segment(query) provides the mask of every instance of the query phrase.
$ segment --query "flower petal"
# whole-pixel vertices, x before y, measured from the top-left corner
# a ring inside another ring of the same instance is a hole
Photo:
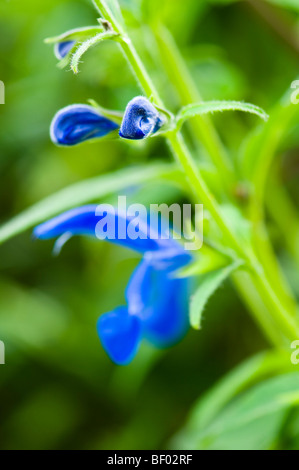
[[[192,260],[192,256],[189,252],[184,249],[184,247],[174,240],[168,240],[168,245],[161,243],[159,250],[145,253],[145,260],[154,267],[159,270],[163,270],[167,272],[175,271],[189,264]],[[160,241],[165,242],[165,240]]]
[[[72,40],[70,41],[65,41],[56,43],[54,47],[54,51],[55,55],[58,60],[62,60],[63,58],[67,56],[67,55],[71,50],[76,43],[77,42]]]
[[[144,336],[152,343],[158,347],[168,347],[176,343],[183,338],[189,328],[188,313],[188,281],[185,279],[171,279],[168,274],[163,271],[155,271],[155,276],[153,280],[151,289],[152,295],[151,314],[146,317],[143,322]]]
[[[129,315],[126,307],[118,307],[115,311],[104,314],[98,319],[97,328],[98,334],[104,349],[112,360],[117,364],[122,365],[126,365],[132,361],[136,354],[141,340],[141,324],[137,317]]]
[[[126,299],[127,301],[129,314],[139,316],[141,319],[151,300],[150,290],[153,267],[146,261],[142,260],[141,262],[133,273],[129,282],[127,286],[126,293]]]
[[[186,279],[172,279],[166,271],[162,270],[156,269],[145,260],[143,260],[134,272],[129,282],[126,292],[126,298],[128,305],[128,310],[129,314],[137,316],[140,320],[143,326],[143,335],[151,342],[159,347],[167,347],[181,339],[187,331],[189,326],[188,317],[188,283]]]
[[[127,106],[119,133],[120,137],[127,139],[138,140],[144,139],[159,130],[164,123],[164,121],[161,117],[156,109],[146,98],[139,96],[130,101]]]
[[[46,239],[57,238],[66,233],[73,235],[87,235],[121,245],[138,252],[143,253],[161,250],[169,243],[171,247],[177,246],[180,247],[174,240],[162,240],[155,238],[146,222],[139,224],[139,232],[141,236],[135,239],[128,238],[128,227],[133,219],[125,214],[119,214],[112,206],[105,204],[100,205],[88,205],[69,210],[36,227],[33,232],[34,237],[40,239]]]
[[[50,133],[51,139],[55,144],[65,146],[71,146],[76,145],[88,140],[102,137],[119,128],[118,124],[98,113],[98,112],[94,107],[80,104],[75,104],[61,109],[54,117],[51,124]]]
[[[88,205],[69,210],[41,224],[34,229],[33,234],[34,237],[40,239],[50,239],[59,237],[66,233],[74,235],[86,235],[95,236],[95,227],[98,220],[95,216],[97,205]]]

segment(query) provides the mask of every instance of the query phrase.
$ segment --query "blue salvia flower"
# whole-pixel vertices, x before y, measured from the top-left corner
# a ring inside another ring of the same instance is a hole
[[[120,137],[127,139],[136,140],[145,139],[159,130],[165,122],[157,110],[146,98],[139,96],[130,101],[126,109],[119,133]]]
[[[60,60],[61,60],[68,55],[68,54],[76,43],[76,41],[70,40],[68,41],[63,41],[55,44],[54,48],[54,52],[57,59]]]
[[[187,313],[188,297],[188,279],[175,278],[173,272],[191,262],[191,257],[175,239],[162,239],[156,237],[147,221],[139,228],[142,235],[135,240],[125,237],[116,230],[114,239],[109,235],[109,221],[114,222],[114,227],[118,228],[121,221],[126,228],[132,219],[106,207],[101,214],[98,209],[102,206],[88,205],[68,211],[36,227],[34,231],[34,237],[41,239],[47,239],[60,237],[60,247],[72,235],[87,235],[104,239],[106,234],[107,240],[137,251],[143,255],[142,260],[132,276],[126,290],[126,306],[122,306],[101,316],[97,325],[98,334],[104,348],[111,359],[116,363],[122,365],[129,364],[136,354],[143,337],[159,348],[168,347],[181,339],[185,334],[188,328],[188,317]],[[101,222],[105,216],[106,225],[102,227]]]
[[[51,124],[50,131],[51,140],[57,145],[66,146],[73,146],[92,139],[103,137],[119,128],[119,125],[99,113],[94,107],[81,104],[74,104],[61,109],[54,117]]]

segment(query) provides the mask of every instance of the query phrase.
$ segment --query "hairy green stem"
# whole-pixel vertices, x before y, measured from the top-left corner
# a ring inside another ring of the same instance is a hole
[[[101,0],[93,0],[93,3],[104,18],[109,21],[115,32],[119,33],[121,35],[120,40],[121,48],[129,64],[131,69],[135,75],[138,83],[147,96],[152,96],[158,106],[164,107],[164,105],[156,89],[156,88],[142,62],[135,48],[130,39],[126,34],[122,27],[117,21],[114,17],[109,7],[105,1]]]

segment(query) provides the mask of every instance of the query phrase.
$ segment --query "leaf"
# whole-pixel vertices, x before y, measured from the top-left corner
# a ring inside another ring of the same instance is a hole
[[[1,243],[22,232],[64,211],[82,204],[88,203],[99,199],[110,194],[116,193],[122,189],[147,182],[165,178],[170,180],[181,176],[181,172],[173,164],[153,164],[148,166],[127,168],[110,174],[101,175],[75,184],[61,190],[37,203],[5,224],[0,227],[0,243]]]
[[[106,12],[109,12],[109,17],[113,16],[116,21],[122,25],[124,24],[122,13],[119,4],[118,0],[92,0],[95,7],[98,11],[105,19],[106,15],[107,17]]]
[[[241,266],[243,262],[241,260],[237,260],[229,265],[223,268],[213,271],[201,276],[199,279],[199,287],[191,299],[190,306],[190,322],[192,327],[196,329],[200,329],[201,325],[202,315],[205,307],[209,299],[212,295],[229,276]]]
[[[267,2],[281,7],[283,8],[292,9],[296,11],[299,11],[299,5],[298,0],[267,0]]]
[[[76,50],[72,56],[71,63],[71,68],[76,75],[78,72],[78,66],[81,58],[88,49],[103,41],[108,40],[114,40],[120,37],[119,33],[117,33],[113,31],[110,31],[106,32],[100,33],[87,40],[78,46]]]
[[[253,104],[235,101],[209,101],[199,103],[191,104],[183,108],[182,109],[177,116],[177,128],[179,129],[183,124],[187,120],[196,116],[201,115],[217,112],[230,111],[240,111],[250,113],[256,115],[265,121],[267,121],[269,117],[262,109],[254,105]]]
[[[231,400],[240,393],[256,384],[260,380],[278,373],[287,372],[291,366],[288,356],[279,351],[267,351],[258,354],[244,361],[236,367],[221,379],[196,402],[192,409],[187,423],[181,431],[174,437],[173,441],[175,447],[180,447],[187,448],[194,436],[204,431]]]
[[[206,274],[219,269],[227,266],[232,260],[231,256],[227,253],[223,251],[220,251],[218,245],[209,244],[209,240],[205,237],[201,248],[197,255],[194,255],[194,261],[186,266],[178,270],[174,275],[174,277],[179,278],[188,278]]]
[[[282,8],[291,9],[297,11],[299,11],[299,5],[298,0],[266,0],[267,3],[272,4],[278,6]],[[207,0],[211,3],[226,4],[228,4],[240,2],[243,0]]]
[[[68,31],[56,36],[48,38],[47,38],[43,41],[48,44],[53,44],[72,40],[81,41],[95,35],[101,31],[103,31],[103,27],[99,25],[100,26],[89,26],[80,28],[76,28]]]
[[[240,242],[245,243],[250,243],[251,235],[251,224],[249,220],[245,218],[240,209],[234,205],[229,203],[221,205],[221,211],[227,223],[233,232]]]
[[[120,6],[118,0],[109,0],[105,2],[108,4],[108,5],[114,17],[121,23],[123,23],[123,19]]]
[[[251,450],[270,449],[275,442],[282,426],[287,411],[292,407],[298,405],[299,376],[297,372],[292,372],[275,377],[253,386],[225,407],[219,415],[215,417],[209,425],[203,427],[201,422],[197,428],[193,420],[193,430],[188,434],[188,448],[216,450]],[[187,444],[185,435],[185,442],[181,447]]]
[[[298,0],[266,0],[267,3],[272,4],[278,6],[282,8],[291,9],[297,11],[299,11],[299,5]],[[210,3],[227,4],[236,3],[241,1],[243,0],[209,0]]]

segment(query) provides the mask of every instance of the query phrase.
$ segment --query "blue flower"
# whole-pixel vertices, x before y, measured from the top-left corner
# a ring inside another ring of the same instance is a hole
[[[76,43],[76,41],[70,40],[71,41],[66,41],[60,42],[55,44],[54,48],[54,52],[57,59],[60,60],[61,60],[68,55],[68,54]]]
[[[157,110],[146,98],[139,96],[130,101],[127,106],[119,133],[120,137],[127,139],[136,140],[145,139],[159,130],[165,122]]]
[[[71,146],[79,144],[85,141],[102,137],[119,128],[118,124],[100,114],[96,109],[91,106],[79,104],[74,104],[60,110],[54,117],[51,124],[50,133],[51,139],[55,144],[63,146]]]
[[[126,291],[126,306],[122,306],[102,315],[98,321],[97,328],[99,337],[106,352],[115,363],[122,365],[130,363],[137,353],[141,341],[145,339],[160,348],[168,347],[177,342],[184,336],[188,328],[188,317],[187,313],[188,299],[188,280],[174,277],[174,271],[186,265],[191,261],[191,257],[175,239],[162,239],[155,234],[146,220],[140,228],[140,237],[134,240],[124,237],[119,228],[123,222],[126,230],[132,221],[130,217],[120,214],[113,208],[109,211],[109,207],[105,204],[103,210],[98,210],[103,206],[88,205],[68,211],[36,227],[34,231],[34,237],[41,239],[47,239],[61,237],[64,243],[71,235],[87,235],[104,239],[105,233],[107,240],[137,251],[143,255],[142,260],[130,279]],[[119,227],[112,236],[112,229],[108,229],[111,221],[111,227]],[[106,230],[102,223],[105,219]]]
[[[106,352],[113,361],[120,365],[125,365],[131,362],[138,350],[140,343],[144,338],[159,348],[169,347],[181,340],[188,328],[188,316],[187,312],[188,300],[188,284],[186,279],[176,279],[172,277],[170,272],[159,270],[142,260],[130,280],[126,293],[127,306],[123,306],[101,316],[98,321],[97,328],[99,337]]]

